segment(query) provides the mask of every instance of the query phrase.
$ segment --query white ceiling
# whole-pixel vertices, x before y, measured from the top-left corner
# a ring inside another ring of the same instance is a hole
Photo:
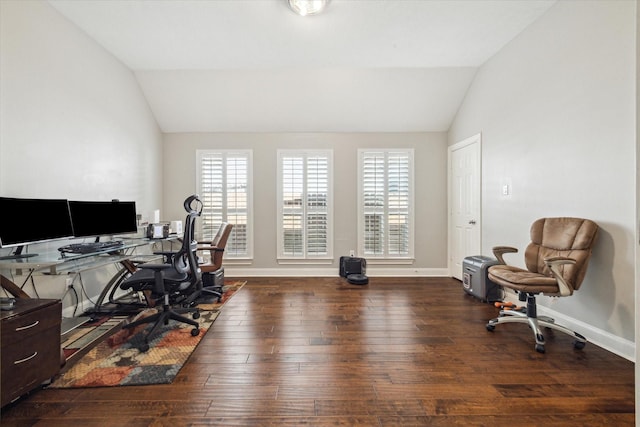
[[[478,68],[554,4],[556,0],[332,0],[323,15],[301,17],[288,10],[285,0],[49,0],[50,4],[83,30],[133,71],[163,132],[372,132],[439,131],[447,130]]]

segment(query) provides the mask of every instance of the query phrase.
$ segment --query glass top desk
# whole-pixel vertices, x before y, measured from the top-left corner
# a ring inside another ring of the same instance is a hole
[[[5,269],[15,271],[15,275],[25,277],[20,286],[21,290],[34,274],[41,275],[76,275],[89,270],[112,264],[120,264],[121,268],[117,272],[102,289],[94,307],[88,311],[95,313],[102,311],[103,304],[108,293],[110,302],[113,302],[113,296],[119,284],[127,277],[137,269],[136,264],[160,259],[160,255],[138,253],[136,249],[157,244],[171,244],[178,240],[178,236],[174,235],[159,239],[118,237],[124,243],[120,246],[102,249],[94,252],[80,254],[70,253],[62,253],[56,249],[39,250],[37,255],[24,258],[0,260],[0,270]]]
[[[122,246],[107,248],[93,252],[80,254],[72,253],[62,253],[56,250],[39,251],[38,255],[22,258],[0,260],[0,269],[8,269],[16,271],[16,275],[21,275],[23,270],[45,274],[72,274],[131,258],[135,253],[136,248],[162,242],[177,240],[177,235],[162,239],[136,238],[122,238]]]

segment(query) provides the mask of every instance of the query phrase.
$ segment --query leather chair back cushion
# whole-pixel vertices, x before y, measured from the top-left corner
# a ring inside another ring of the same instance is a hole
[[[233,225],[228,223],[223,223],[219,229],[218,232],[211,243],[212,246],[223,249],[226,247],[226,244],[231,232]],[[211,260],[210,262],[211,266],[207,271],[216,270],[223,266],[222,265],[223,258],[224,252],[220,251],[211,251]]]
[[[535,221],[531,227],[531,242],[527,247],[525,253],[525,261],[528,271],[551,276],[553,275],[544,262],[544,258],[561,257],[568,257],[576,260],[576,265],[566,264],[561,267],[562,276],[575,291],[579,288],[585,276],[594,241],[597,234],[598,226],[592,221],[586,219],[562,217],[563,218],[542,218]]]

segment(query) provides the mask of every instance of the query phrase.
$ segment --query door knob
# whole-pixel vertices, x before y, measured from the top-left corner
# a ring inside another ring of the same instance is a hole
[[[475,225],[476,223],[476,221],[474,220],[470,220],[468,223],[472,225]]]

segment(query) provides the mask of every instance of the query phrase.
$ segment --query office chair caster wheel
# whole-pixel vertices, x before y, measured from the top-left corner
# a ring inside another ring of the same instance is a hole
[[[199,328],[195,328],[191,330],[191,334],[192,336],[196,336],[199,335],[200,331]]]
[[[487,323],[486,326],[487,331],[493,332],[495,330],[495,326],[493,324],[489,323]]]
[[[197,319],[201,316],[200,315],[199,311],[197,311],[193,313],[192,317],[193,319]]]
[[[539,353],[545,354],[545,349],[544,345],[540,344],[536,344],[535,346],[535,350]]]
[[[140,352],[144,352],[143,353],[148,351],[150,347],[148,343],[145,343],[141,345],[139,349]]]
[[[576,340],[573,344],[574,348],[578,350],[582,350],[585,347],[586,343],[581,341]]]

